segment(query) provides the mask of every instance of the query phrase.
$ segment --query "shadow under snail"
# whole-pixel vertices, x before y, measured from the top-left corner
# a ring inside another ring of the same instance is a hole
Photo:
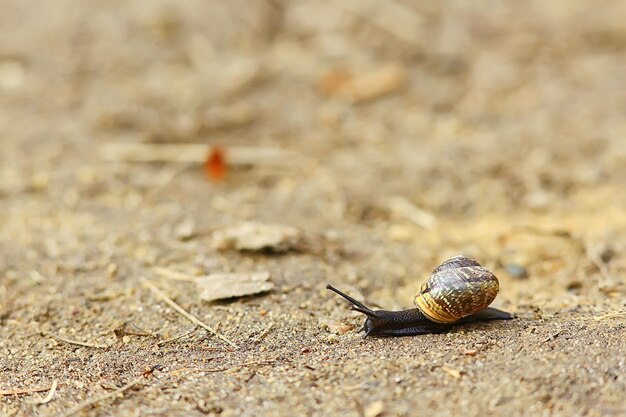
[[[367,319],[360,331],[365,331],[365,336],[407,336],[434,333],[442,333],[459,324],[491,320],[503,320],[512,319],[511,314],[488,306],[495,298],[499,289],[498,279],[494,274],[474,260],[463,256],[456,256],[446,261],[436,268],[423,284],[414,299],[417,308],[399,311],[373,310],[330,285],[325,287],[351,302],[350,308],[366,315]]]

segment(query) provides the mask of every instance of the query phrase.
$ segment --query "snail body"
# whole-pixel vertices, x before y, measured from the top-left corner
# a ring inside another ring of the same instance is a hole
[[[417,308],[399,311],[373,310],[349,296],[329,285],[325,287],[351,302],[351,309],[365,314],[367,318],[361,331],[365,331],[365,336],[404,336],[444,332],[450,329],[453,325],[479,321],[512,319],[509,313],[488,306],[495,298],[499,289],[499,284],[496,276],[473,259],[462,256],[456,256],[446,261],[436,268],[420,288],[414,299]]]

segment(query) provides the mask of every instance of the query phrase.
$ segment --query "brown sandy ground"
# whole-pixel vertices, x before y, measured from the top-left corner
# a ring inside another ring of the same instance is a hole
[[[0,415],[57,416],[79,405],[78,415],[365,416],[625,416],[626,408],[626,307],[626,3],[621,1],[438,2],[418,1],[82,1],[3,0],[0,23],[0,391],[27,390],[0,398]],[[476,258],[500,277],[501,291],[494,305],[517,314],[516,320],[464,326],[445,334],[397,339],[362,339],[354,331],[363,320],[323,287],[328,282],[385,309],[408,307],[419,284],[438,263],[459,252]],[[225,181],[210,183],[198,163],[104,161],[103,143],[218,144],[227,149],[249,146],[290,152],[230,166]],[[219,251],[212,246],[211,230],[248,220],[297,226],[309,243],[283,255]],[[193,275],[232,271],[270,270],[275,287],[271,293],[209,304],[200,301],[193,284],[156,275],[157,266]],[[147,278],[181,306],[237,345],[235,350],[177,314],[141,282]],[[55,380],[59,387],[46,398]]]

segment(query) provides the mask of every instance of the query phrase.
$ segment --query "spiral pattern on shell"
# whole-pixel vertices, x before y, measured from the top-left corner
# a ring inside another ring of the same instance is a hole
[[[494,274],[474,260],[463,256],[456,256],[443,263],[433,271],[427,281],[423,283],[414,300],[415,304],[428,319],[438,323],[452,323],[462,318],[478,312],[488,306],[495,298],[499,289],[499,283],[497,278]]]

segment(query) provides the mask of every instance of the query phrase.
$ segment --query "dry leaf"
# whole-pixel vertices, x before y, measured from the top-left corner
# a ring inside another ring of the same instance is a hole
[[[302,239],[302,234],[300,230],[294,227],[282,225],[248,222],[224,228],[214,232],[212,236],[214,247],[221,250],[232,249],[243,251],[262,251],[285,252],[293,249],[301,243]]]
[[[201,300],[206,301],[212,301],[216,300],[250,295],[268,291],[272,289],[274,284],[269,282],[270,274],[267,270],[260,272],[238,273],[217,273],[202,277],[197,280],[197,287]]]

